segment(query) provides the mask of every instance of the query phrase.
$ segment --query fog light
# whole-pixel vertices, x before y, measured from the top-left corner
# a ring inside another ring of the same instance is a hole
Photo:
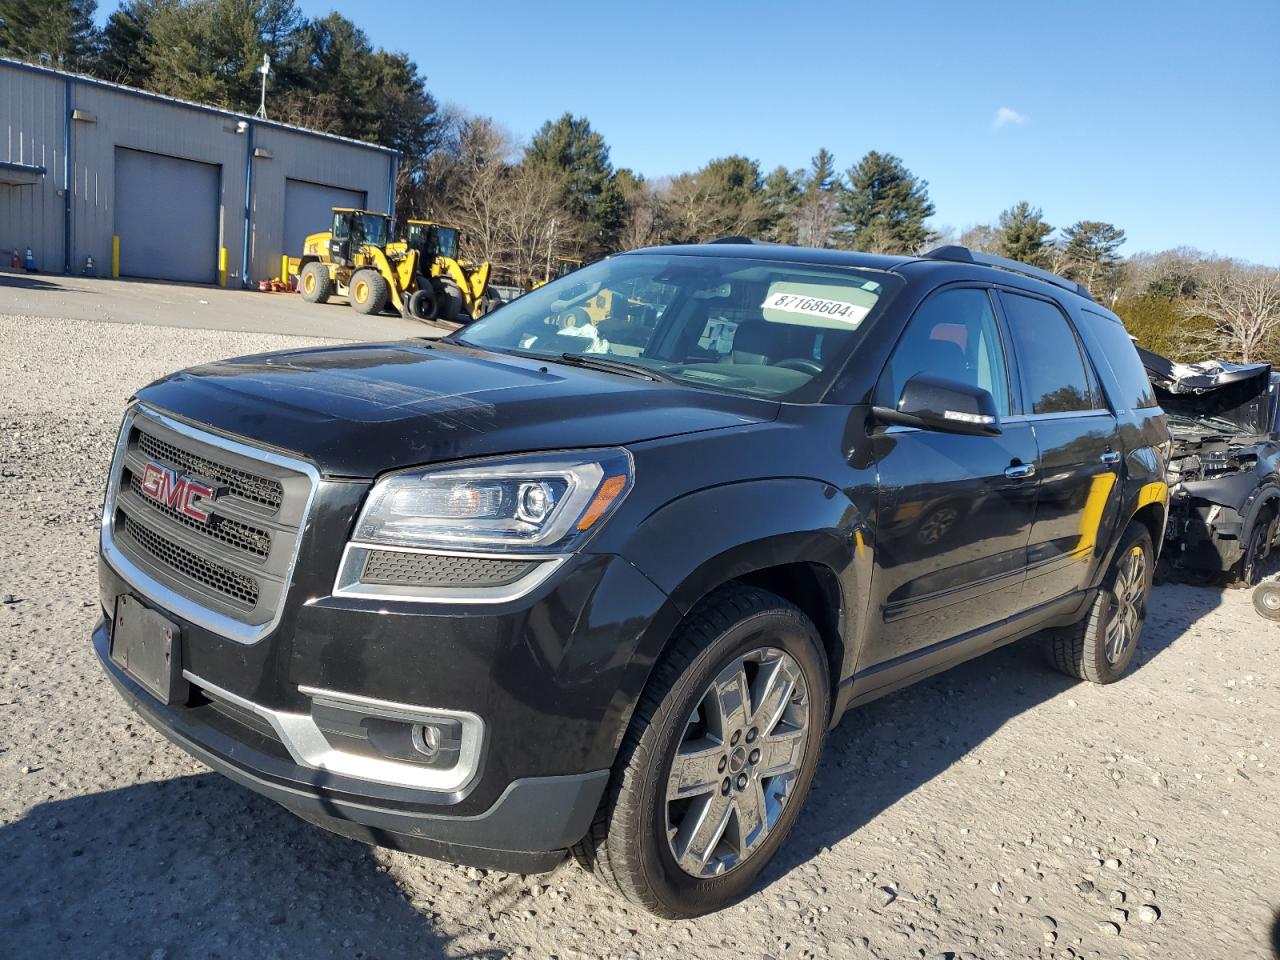
[[[416,750],[429,760],[433,760],[438,756],[445,736],[440,727],[432,723],[423,723],[413,725],[411,733],[412,744]]]

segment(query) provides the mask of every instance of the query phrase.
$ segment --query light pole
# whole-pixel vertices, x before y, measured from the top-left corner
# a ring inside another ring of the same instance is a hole
[[[256,69],[262,76],[261,94],[260,105],[254,116],[258,119],[266,120],[267,116],[265,105],[265,99],[267,84],[267,80],[270,70],[270,59],[269,55],[264,53],[262,65]]]

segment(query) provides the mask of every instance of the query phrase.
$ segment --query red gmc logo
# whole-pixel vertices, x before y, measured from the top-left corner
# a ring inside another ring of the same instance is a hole
[[[199,522],[208,522],[209,512],[201,508],[198,501],[212,501],[216,495],[214,488],[153,462],[148,462],[144,468],[141,485],[142,492],[149,498]]]

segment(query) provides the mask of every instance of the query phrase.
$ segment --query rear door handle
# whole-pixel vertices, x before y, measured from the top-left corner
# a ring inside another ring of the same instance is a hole
[[[1035,464],[1025,463],[1010,465],[1003,471],[1006,477],[1012,479],[1024,479],[1032,477],[1036,474]]]
[[[1114,465],[1120,462],[1121,456],[1119,452],[1108,450],[1100,455],[1100,460],[1103,464],[1110,465]]]

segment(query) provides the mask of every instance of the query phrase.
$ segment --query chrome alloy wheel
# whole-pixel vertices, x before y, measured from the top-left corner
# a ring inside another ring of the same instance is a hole
[[[1111,593],[1105,636],[1105,652],[1108,662],[1114,664],[1120,661],[1136,641],[1144,614],[1147,558],[1141,545],[1134,545],[1122,561]]]
[[[801,767],[810,730],[810,702],[805,679],[797,661],[787,652],[773,647],[757,649],[730,662],[708,686],[688,720],[668,775],[666,799],[666,831],[671,853],[682,870],[695,878],[720,876],[745,862],[766,838],[790,798]]]

